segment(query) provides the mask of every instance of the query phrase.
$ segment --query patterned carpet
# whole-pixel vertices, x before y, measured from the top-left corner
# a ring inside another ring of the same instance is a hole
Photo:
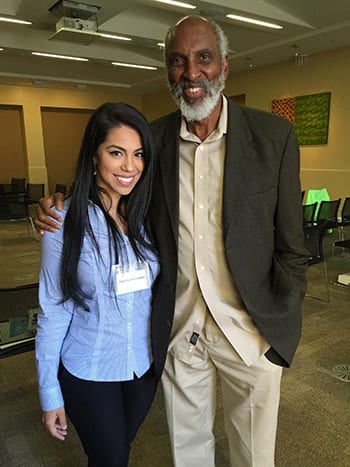
[[[284,371],[277,441],[276,467],[350,467],[350,409],[350,384],[335,377],[332,371],[336,365],[350,365],[350,289],[329,283],[330,303],[311,298],[305,298],[303,309],[303,336],[292,368]],[[45,432],[40,420],[40,411],[37,394],[34,356],[33,352],[28,352],[0,360],[0,465],[4,467],[82,467],[86,465],[86,460],[72,426],[65,442],[54,440]],[[151,410],[132,448],[130,467],[172,467],[161,391],[159,390]],[[223,413],[220,392],[219,392],[215,431],[217,443],[217,467],[229,467],[228,449],[223,427]],[[337,251],[336,257],[331,255],[331,236],[326,238],[327,263],[330,281],[334,282],[339,272],[350,271],[350,252]],[[308,294],[322,298],[326,297],[326,282],[324,278],[322,264],[309,268]],[[38,246],[39,242],[32,243]]]
[[[40,255],[40,236],[34,234],[29,221],[18,221],[14,222],[0,222],[0,288],[17,287],[38,282],[39,265]]]

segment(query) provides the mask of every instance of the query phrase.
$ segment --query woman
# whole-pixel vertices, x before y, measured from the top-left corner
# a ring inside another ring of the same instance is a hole
[[[64,228],[43,237],[39,291],[40,309],[36,342],[36,355],[40,398],[44,424],[52,436],[64,441],[67,434],[66,412],[77,432],[88,457],[88,467],[127,467],[130,446],[151,405],[165,356],[166,346],[157,344],[156,311],[163,306],[167,309],[166,294],[160,276],[157,255],[147,217],[153,172],[153,150],[151,133],[147,121],[136,109],[125,104],[104,104],[95,111],[87,125],[81,147],[76,174],[73,194],[60,213],[64,221]],[[157,281],[152,311],[152,289],[157,277]]]

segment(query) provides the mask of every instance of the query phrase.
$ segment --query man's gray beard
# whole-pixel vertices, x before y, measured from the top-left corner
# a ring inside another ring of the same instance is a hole
[[[208,92],[200,104],[196,105],[195,107],[185,101],[183,94],[184,83],[176,84],[172,84],[168,83],[170,91],[174,98],[184,118],[189,122],[198,122],[207,118],[211,114],[220,97],[225,85],[225,78],[223,70],[219,77],[212,81],[201,81],[204,85],[204,87]]]

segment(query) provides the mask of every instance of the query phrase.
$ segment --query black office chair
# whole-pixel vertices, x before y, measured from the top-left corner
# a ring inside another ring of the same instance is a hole
[[[344,241],[344,230],[343,232],[344,227],[349,226],[350,224],[350,197],[345,197],[341,212],[340,218],[338,218],[339,238]]]
[[[303,224],[306,225],[313,224],[315,220],[315,214],[317,207],[317,202],[314,203],[305,205],[302,206],[303,210]]]
[[[315,222],[318,224],[323,224],[327,223],[327,229],[338,227],[338,214],[339,206],[341,201],[341,197],[339,199],[327,201],[321,201],[319,208],[317,212]]]
[[[305,295],[308,297],[327,302],[330,302],[329,286],[328,271],[323,249],[323,242],[324,236],[328,228],[328,224],[326,220],[325,222],[320,222],[317,224],[312,224],[304,225],[304,244],[310,255],[307,261],[309,266],[320,264],[324,265],[323,266],[323,272],[326,288],[326,299],[318,296],[307,294]]]
[[[332,243],[332,254],[335,255],[335,247],[341,247],[344,253],[344,249],[349,247],[345,245],[347,245],[350,240],[345,240],[344,235],[344,227],[350,226],[350,197],[346,197],[341,210],[341,214],[338,218],[337,222],[338,228],[338,234],[339,240]]]
[[[17,187],[15,185],[7,183],[3,184],[0,184],[0,193],[17,193]]]
[[[14,191],[15,191],[19,193],[25,193],[26,191],[25,182],[25,178],[14,178],[14,176],[11,180],[11,183],[14,188],[13,192]]]
[[[38,203],[39,199],[43,197],[44,197],[45,187],[46,186],[42,183],[28,183],[27,186],[27,204],[34,204]]]
[[[27,204],[21,201],[21,195],[16,193],[0,193],[0,221],[13,221],[26,220],[30,223],[35,239],[37,234],[34,225],[33,221],[29,213]]]

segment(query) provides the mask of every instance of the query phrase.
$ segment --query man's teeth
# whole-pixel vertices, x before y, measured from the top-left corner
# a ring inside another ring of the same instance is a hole
[[[196,93],[200,91],[202,89],[199,87],[195,88],[187,88],[188,92],[191,93]]]

